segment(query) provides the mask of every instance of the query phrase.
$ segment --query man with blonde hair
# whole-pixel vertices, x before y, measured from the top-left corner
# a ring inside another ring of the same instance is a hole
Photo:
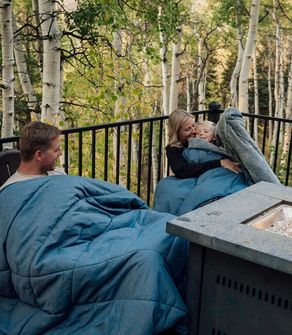
[[[65,174],[62,170],[56,167],[56,162],[62,154],[62,151],[60,147],[60,131],[57,127],[38,121],[33,121],[26,125],[21,132],[19,144],[21,161],[19,167],[15,173],[2,185],[1,189],[13,183],[26,180],[48,175],[56,175]]]

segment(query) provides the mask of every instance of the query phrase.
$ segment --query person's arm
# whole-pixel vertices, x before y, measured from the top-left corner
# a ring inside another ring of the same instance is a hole
[[[236,162],[234,162],[228,159],[222,159],[220,162],[222,167],[227,169],[233,172],[238,173],[242,172],[241,167],[240,169],[240,164]]]
[[[185,160],[183,156],[183,152],[184,148],[180,148],[168,146],[166,148],[166,152],[170,168],[172,170],[176,177],[184,179],[185,178],[197,177],[206,171],[214,168],[221,167],[221,160],[216,160],[203,163],[193,164],[194,163],[189,163]]]

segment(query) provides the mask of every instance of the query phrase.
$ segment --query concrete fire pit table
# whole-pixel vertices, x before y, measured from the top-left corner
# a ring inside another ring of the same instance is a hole
[[[292,188],[263,182],[250,187],[172,220],[167,225],[168,233],[190,240],[189,266],[187,294],[187,302],[189,306],[191,318],[191,335],[262,335],[292,335],[292,236],[292,200]]]

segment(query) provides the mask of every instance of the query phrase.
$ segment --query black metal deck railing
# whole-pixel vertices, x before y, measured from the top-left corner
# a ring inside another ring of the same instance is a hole
[[[62,164],[68,174],[95,178],[123,185],[143,198],[147,203],[151,205],[155,183],[168,174],[168,170],[164,152],[165,143],[164,139],[167,120],[167,115],[149,118],[118,122],[66,130],[62,130],[62,140],[64,152]],[[292,185],[291,156],[292,147],[291,138],[292,120],[268,117],[262,115],[244,114],[245,119],[249,119],[249,127],[251,135],[255,135],[255,129],[258,128],[258,145],[271,164],[273,170],[278,176],[284,185]],[[222,111],[211,111],[193,112],[195,118],[212,118]],[[13,143],[14,148],[18,146],[18,137],[0,138],[0,152],[5,143]],[[273,123],[276,137],[272,144],[268,137],[269,129]],[[286,152],[283,152],[283,144],[284,138],[289,140],[286,144]],[[288,136],[284,136],[285,131],[289,132]]]

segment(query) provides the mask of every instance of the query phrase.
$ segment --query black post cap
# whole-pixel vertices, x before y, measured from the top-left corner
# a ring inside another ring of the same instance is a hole
[[[220,110],[221,104],[219,102],[213,101],[211,102],[210,102],[208,106],[209,108],[208,116],[208,120],[213,122],[216,123],[218,122],[220,115]]]

